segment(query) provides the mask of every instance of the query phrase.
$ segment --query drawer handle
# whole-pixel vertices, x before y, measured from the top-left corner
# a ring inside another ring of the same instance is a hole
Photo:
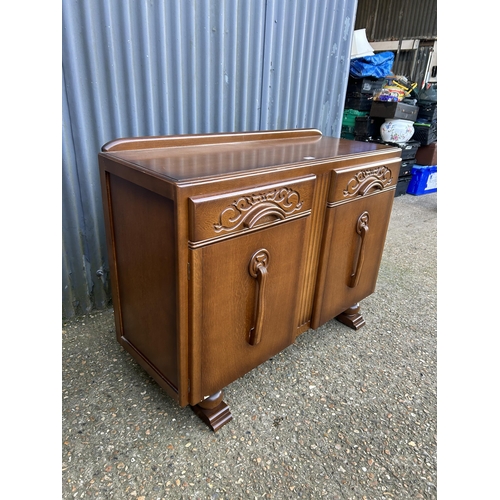
[[[264,318],[265,302],[264,297],[265,289],[268,273],[267,267],[269,263],[269,252],[265,249],[261,249],[253,254],[249,264],[249,274],[257,280],[257,288],[255,304],[254,320],[254,324],[249,333],[249,337],[248,341],[250,345],[258,345],[261,341]]]
[[[348,285],[349,287],[354,288],[358,284],[363,264],[364,258],[364,251],[366,235],[369,229],[368,225],[369,219],[369,213],[365,210],[359,217],[356,224],[356,231],[359,236],[358,241],[355,257],[353,263],[353,271],[350,277]]]

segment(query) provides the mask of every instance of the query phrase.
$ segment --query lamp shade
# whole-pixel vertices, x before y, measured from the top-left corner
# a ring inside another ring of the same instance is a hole
[[[361,57],[369,56],[374,55],[373,49],[369,43],[366,36],[366,29],[360,29],[353,32],[353,36],[351,50],[351,59]]]

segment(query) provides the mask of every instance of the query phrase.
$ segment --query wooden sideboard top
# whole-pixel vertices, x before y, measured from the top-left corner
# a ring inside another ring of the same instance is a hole
[[[114,157],[139,170],[180,183],[247,172],[267,168],[275,168],[283,165],[325,162],[356,156],[376,156],[381,153],[399,151],[399,148],[375,143],[354,141],[323,136],[318,129],[296,129],[294,130],[249,132],[127,138],[110,141],[102,147],[102,155]]]

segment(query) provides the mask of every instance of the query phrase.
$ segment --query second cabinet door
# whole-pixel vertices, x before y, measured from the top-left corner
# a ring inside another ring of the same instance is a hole
[[[318,285],[312,327],[316,328],[353,306],[374,291],[382,255],[394,197],[394,190],[389,190],[374,195],[368,196],[327,209],[323,248],[320,263]]]

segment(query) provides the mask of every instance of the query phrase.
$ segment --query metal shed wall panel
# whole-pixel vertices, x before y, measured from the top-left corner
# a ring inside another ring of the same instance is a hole
[[[261,129],[277,129],[311,127],[319,128],[325,135],[339,136],[342,124],[343,102],[345,98],[345,84],[348,78],[350,58],[350,49],[354,17],[352,2],[330,2],[310,0],[306,2],[302,1],[270,2],[266,24],[262,102]]]
[[[63,316],[68,317],[105,307],[111,302],[98,171],[97,154],[104,143],[117,137],[316,127],[326,135],[339,137],[349,68],[349,56],[357,2],[347,0],[121,0],[63,0],[62,38],[63,88],[63,222]]]
[[[373,42],[404,39],[437,39],[437,0],[359,0],[356,16],[355,29],[366,28],[367,39]]]

